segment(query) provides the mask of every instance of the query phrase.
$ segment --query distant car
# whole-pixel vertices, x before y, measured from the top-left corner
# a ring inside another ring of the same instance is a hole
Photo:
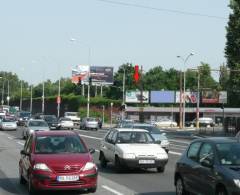
[[[212,118],[204,117],[200,117],[199,120],[199,127],[214,127],[215,125],[215,124]],[[193,121],[189,121],[185,123],[185,126],[192,127],[196,127],[197,120],[195,118]]]
[[[29,194],[38,194],[37,192],[41,191],[40,195],[46,193],[41,190],[52,190],[56,191],[63,190],[81,190],[85,192],[92,193],[96,192],[97,188],[97,182],[98,172],[96,164],[93,162],[93,158],[91,154],[96,150],[92,149],[88,149],[83,141],[77,133],[70,131],[50,131],[46,132],[36,132],[31,135],[25,143],[24,148],[21,152],[21,157],[19,163],[19,179],[21,184],[27,183]]]
[[[17,112],[17,125],[20,126],[24,126],[28,121],[31,117],[31,112],[23,111],[19,112]]]
[[[129,119],[123,119],[122,121],[121,119],[117,125],[117,128],[131,128],[133,126],[134,122],[133,120]]]
[[[11,117],[5,117],[1,119],[0,120],[0,129],[3,130],[17,130],[17,123],[15,118]]]
[[[163,120],[155,122],[155,125],[159,127],[177,127],[177,123],[176,122],[169,119],[164,119],[166,120]]]
[[[56,116],[54,115],[44,115],[42,116],[43,120],[45,120],[46,121],[50,129],[57,129],[58,125],[58,121]]]
[[[189,193],[207,195],[236,195],[240,194],[240,178],[239,174],[240,168],[240,143],[238,139],[234,138],[228,138],[226,137],[218,138],[206,138],[194,140],[183,154],[176,164],[175,176],[174,183],[176,187],[176,195],[183,195]]]
[[[48,131],[50,130],[48,125],[45,120],[39,119],[31,119],[33,120],[29,120],[25,126],[24,130],[23,128],[22,137],[25,139],[29,137],[29,135],[30,135],[36,131]]]
[[[134,129],[144,129],[148,131],[152,136],[156,142],[160,144],[162,148],[164,148],[167,153],[169,152],[170,148],[170,143],[167,137],[166,138],[166,133],[159,129],[153,125],[144,123],[134,123],[133,126]]]
[[[78,116],[78,112],[65,112],[64,115],[65,118],[68,118],[72,120],[75,126],[76,125],[80,125],[80,117]]]
[[[58,120],[58,124],[57,129],[68,129],[73,130],[74,128],[74,124],[72,120],[68,118],[62,117]]]
[[[99,155],[100,164],[103,168],[106,167],[108,162],[112,162],[114,165],[117,171],[122,171],[124,167],[131,168],[157,168],[157,172],[164,172],[165,166],[168,161],[168,155],[162,147],[158,144],[156,144],[153,138],[148,131],[141,129],[116,128],[109,131],[105,136],[101,142],[100,151],[100,157]]]
[[[90,129],[91,131],[91,129],[98,130],[99,126],[99,123],[97,119],[93,117],[85,117],[87,118],[83,118],[81,121],[80,125],[80,129],[84,129],[86,130]]]

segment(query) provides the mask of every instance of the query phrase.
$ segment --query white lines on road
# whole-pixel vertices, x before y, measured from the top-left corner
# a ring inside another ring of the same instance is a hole
[[[24,143],[20,142],[17,142],[18,144],[24,146]]]
[[[8,139],[13,140],[15,138],[11,137],[7,137]]]
[[[170,151],[168,152],[171,154],[172,154],[180,156],[183,154],[181,153]]]
[[[186,146],[175,144],[170,143],[171,146],[175,146],[177,148],[182,149],[186,149],[188,147]]]
[[[188,146],[190,142],[186,142],[181,140],[177,141],[173,139],[169,139],[170,142],[179,143],[186,144]]]
[[[104,189],[109,191],[117,195],[125,195],[117,191],[116,190],[109,187],[105,185],[102,185],[102,189],[103,187]]]

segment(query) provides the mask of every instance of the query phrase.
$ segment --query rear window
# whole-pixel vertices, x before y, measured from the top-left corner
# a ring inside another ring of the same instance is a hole
[[[46,127],[49,125],[44,121],[30,121],[29,124],[30,127]]]
[[[86,153],[88,152],[85,146],[79,137],[80,136],[40,136],[36,137],[36,142],[35,153],[38,154],[54,154],[73,153]]]

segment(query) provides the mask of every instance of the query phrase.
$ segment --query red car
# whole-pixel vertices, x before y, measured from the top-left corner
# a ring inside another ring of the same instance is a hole
[[[20,182],[21,184],[28,183],[28,189],[30,194],[34,194],[35,191],[42,190],[82,190],[88,192],[95,192],[97,188],[97,176],[98,174],[97,167],[94,163],[91,153],[96,151],[93,149],[88,150],[85,144],[78,134],[72,131],[39,131],[32,134],[27,140],[21,153],[21,158],[19,162],[19,170]]]

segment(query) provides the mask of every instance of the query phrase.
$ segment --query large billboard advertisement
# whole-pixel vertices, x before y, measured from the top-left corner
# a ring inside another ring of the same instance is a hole
[[[88,78],[89,70],[90,69],[89,65],[77,65],[76,67],[72,69],[72,83],[78,84],[80,81],[82,84],[88,82]]]
[[[113,67],[96,66],[91,66],[90,68],[90,72],[92,80],[92,84],[95,85],[93,84],[105,85],[109,85],[113,84]]]
[[[147,91],[143,91],[143,93],[141,97],[141,92],[139,91],[126,91],[126,95],[125,99],[126,103],[140,103],[142,101],[144,103],[148,103],[149,101],[149,92]]]
[[[183,102],[185,98],[185,103],[197,103],[197,92],[193,92],[185,91],[185,97],[183,93],[182,94],[182,102]],[[180,103],[180,91],[176,91],[176,96],[175,100],[177,100],[174,102],[179,103]]]
[[[150,94],[150,103],[174,103],[175,101],[175,91],[151,91]]]
[[[202,103],[211,104],[226,103],[227,103],[227,92],[225,91],[220,91],[208,90],[204,90],[206,91],[202,91]]]

